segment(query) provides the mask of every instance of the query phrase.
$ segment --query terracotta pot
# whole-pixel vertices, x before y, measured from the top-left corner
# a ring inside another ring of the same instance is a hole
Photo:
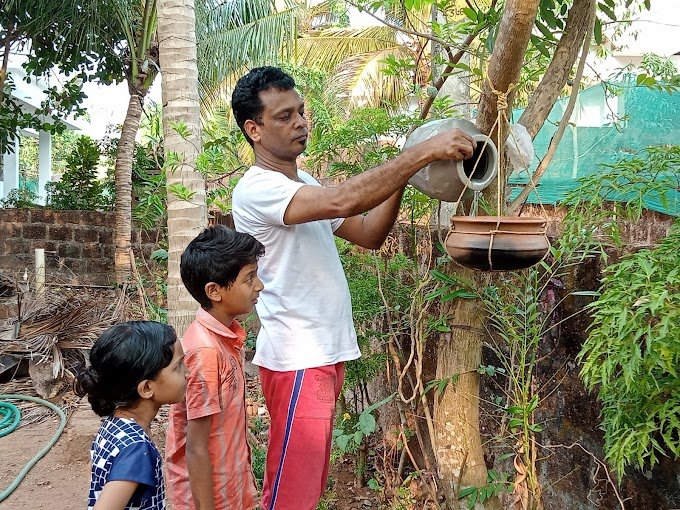
[[[528,268],[540,262],[545,256],[550,246],[548,239],[545,233],[546,220],[542,218],[481,216],[476,217],[454,216],[452,220],[454,228],[446,239],[446,250],[457,264],[468,268],[486,271],[508,271]]]

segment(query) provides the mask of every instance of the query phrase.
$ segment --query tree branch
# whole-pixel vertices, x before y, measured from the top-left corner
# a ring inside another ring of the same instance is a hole
[[[448,78],[454,67],[466,53],[469,46],[480,32],[481,30],[476,31],[476,32],[469,34],[463,43],[463,48],[451,57],[450,48],[446,47],[449,53],[449,61],[443,72],[434,85],[438,92]],[[436,96],[429,96],[426,102],[421,109],[420,119],[425,119],[429,113],[430,110]]]
[[[511,84],[517,83],[519,78],[530,36],[538,10],[539,0],[508,0],[505,6],[493,52],[490,60],[487,74],[488,80],[484,82],[477,117],[477,127],[484,133],[488,134],[499,148],[502,141],[497,139],[499,130],[505,133],[505,125],[499,127],[492,133],[492,128],[497,118],[497,99],[491,87],[490,82],[495,89],[503,93],[508,92]],[[509,108],[512,104],[512,93],[510,93],[507,101]]]
[[[591,24],[592,6],[592,0],[575,0],[569,11],[564,31],[556,48],[551,61],[518,122],[526,127],[533,140],[544,123],[568,79],[585,37],[589,37],[592,32]]]
[[[570,97],[563,116],[553,137],[549,146],[546,154],[532,175],[529,182],[509,206],[507,211],[507,215],[511,216],[520,208],[545,172],[554,155],[561,140],[574,108],[578,95],[584,69],[590,46],[590,35],[593,29],[595,18],[596,0],[590,0],[589,13],[590,17],[589,28],[584,39],[580,58]]]
[[[8,33],[4,40],[4,45],[2,59],[2,65],[0,69],[0,106],[2,105],[4,98],[4,85],[6,80],[8,63],[9,56],[11,45],[13,41],[12,36],[13,31],[8,31]]]
[[[364,12],[386,26],[395,30],[408,34],[424,38],[437,43],[447,48],[449,47],[449,44],[443,40],[433,35],[415,31],[393,24],[384,19],[380,18],[369,10],[364,10],[361,12]],[[360,9],[358,5],[352,1],[348,0],[347,3],[358,9]]]

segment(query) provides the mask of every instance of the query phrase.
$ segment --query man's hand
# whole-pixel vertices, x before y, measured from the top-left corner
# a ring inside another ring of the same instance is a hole
[[[431,161],[442,160],[461,160],[471,158],[477,145],[474,139],[470,135],[457,128],[439,134],[420,143],[413,147],[427,152]]]

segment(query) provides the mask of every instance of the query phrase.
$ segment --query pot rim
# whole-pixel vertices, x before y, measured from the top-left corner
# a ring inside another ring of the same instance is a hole
[[[500,221],[501,224],[516,223],[520,223],[529,225],[538,224],[543,224],[547,223],[547,218],[529,217],[497,216],[477,216],[473,217],[467,216],[452,216],[450,221],[459,223],[490,224],[496,224]]]

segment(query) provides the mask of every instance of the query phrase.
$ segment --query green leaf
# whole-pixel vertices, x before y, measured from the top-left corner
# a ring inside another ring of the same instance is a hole
[[[549,28],[553,29],[553,30],[557,29],[557,20],[554,15],[554,14],[551,9],[542,9],[541,11],[541,15],[542,17],[546,22]]]
[[[535,24],[535,25],[544,36],[547,40],[555,40],[555,38],[553,34],[548,27],[545,26],[541,21],[537,20],[536,19]]]
[[[617,21],[617,18],[613,9],[607,5],[601,2],[598,5],[601,11],[607,15],[612,21]]]
[[[508,423],[508,427],[511,429],[515,429],[520,427],[523,426],[524,422],[522,419],[510,419]]]
[[[602,25],[600,20],[596,18],[594,25],[594,36],[595,42],[598,46],[602,44]]]
[[[478,491],[477,487],[463,487],[458,493],[459,500],[469,496],[474,493]]]
[[[164,249],[158,249],[154,251],[153,251],[150,256],[151,260],[158,262],[165,261],[169,260],[168,259],[168,251]]]
[[[442,297],[441,301],[444,302],[452,300],[457,298],[466,299],[474,299],[478,296],[474,293],[460,289],[458,289]]]
[[[363,434],[368,435],[372,434],[375,431],[376,423],[375,419],[372,414],[363,412],[359,417],[358,423],[357,425],[359,429]]]
[[[338,448],[342,451],[346,451],[349,442],[352,437],[352,435],[341,435],[337,437],[336,438],[336,444]]]
[[[478,15],[476,11],[475,10],[468,7],[464,7],[463,9],[463,13],[465,14],[467,18],[474,22],[478,22]]]

